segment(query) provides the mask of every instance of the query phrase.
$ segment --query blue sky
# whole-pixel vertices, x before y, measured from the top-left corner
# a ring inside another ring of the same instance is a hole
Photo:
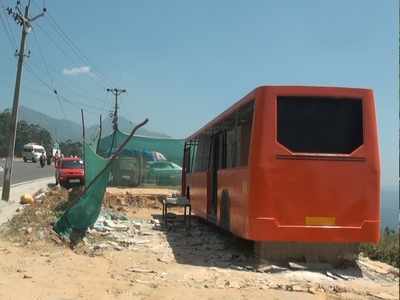
[[[36,21],[29,37],[31,56],[28,61],[37,76],[48,85],[53,86],[67,99],[84,103],[87,107],[88,122],[93,123],[98,119],[99,109],[110,110],[113,98],[105,93],[105,88],[115,86],[128,89],[128,94],[121,96],[121,114],[136,123],[146,117],[150,118],[149,128],[162,131],[174,137],[187,136],[258,85],[270,84],[343,86],[372,88],[375,93],[378,115],[382,162],[382,185],[393,185],[398,177],[398,117],[399,111],[398,54],[398,1],[355,0],[317,1],[260,0],[246,1],[174,1],[84,1],[71,0],[67,1],[45,1],[50,15]],[[42,83],[25,68],[22,87],[21,104],[60,118],[64,116],[57,100]],[[11,106],[15,74],[14,46],[9,43],[4,28],[0,28],[0,108]],[[62,103],[67,118],[79,122],[79,104]],[[80,57],[65,43],[52,18],[79,48]],[[7,16],[8,23],[16,39],[20,36],[15,23]],[[44,1],[35,0],[31,11],[36,13]],[[5,7],[16,2],[8,0],[0,0],[0,4]]]

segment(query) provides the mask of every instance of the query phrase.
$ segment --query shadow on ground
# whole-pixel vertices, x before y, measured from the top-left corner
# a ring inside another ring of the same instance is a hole
[[[202,219],[193,216],[190,229],[185,226],[183,216],[181,215],[169,214],[169,219],[166,226],[161,214],[152,214],[153,218],[158,220],[162,226],[160,228],[165,234],[167,240],[172,250],[177,263],[197,266],[201,266],[225,268],[240,270],[260,271],[264,267],[255,259],[254,250],[254,242],[242,239],[235,236],[231,233],[220,228]],[[332,266],[327,268],[315,265],[306,269],[307,271],[321,273],[329,277],[338,277],[344,279],[347,277],[354,277],[358,278],[363,276],[362,272],[358,265],[354,262],[348,262],[336,268]],[[289,270],[288,261],[284,262],[273,262],[274,268],[268,270],[268,272],[284,272]]]
[[[169,221],[165,227],[162,215],[153,215],[153,218],[158,219],[162,225],[161,229],[164,231],[168,242],[178,263],[202,266],[228,268],[242,268],[244,265],[251,269],[255,262],[253,259],[253,242],[238,238],[233,235],[229,232],[223,230],[214,225],[196,217],[192,217],[191,227],[189,229],[184,223],[183,216],[169,213]]]

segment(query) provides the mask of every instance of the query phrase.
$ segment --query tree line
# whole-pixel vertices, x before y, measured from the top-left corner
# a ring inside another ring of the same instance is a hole
[[[43,146],[50,153],[53,145],[53,140],[51,134],[45,129],[35,124],[29,124],[25,121],[21,120],[17,124],[17,129],[15,149],[15,156],[21,156],[22,154],[23,146],[28,143],[37,143]],[[0,157],[5,157],[8,153],[8,148],[10,137],[11,112],[8,109],[0,113]]]
[[[25,120],[20,120],[17,125],[17,129],[15,151],[15,155],[20,157],[22,154],[23,146],[28,143],[36,143],[41,145],[45,148],[47,153],[52,153],[54,141],[49,131],[36,124],[28,124]],[[7,109],[0,113],[0,157],[6,157],[8,154],[8,148],[10,136],[10,131],[11,115],[10,111]],[[74,142],[70,140],[67,140],[59,144],[61,152],[66,156],[74,155],[81,156],[82,152],[82,146],[81,142]]]

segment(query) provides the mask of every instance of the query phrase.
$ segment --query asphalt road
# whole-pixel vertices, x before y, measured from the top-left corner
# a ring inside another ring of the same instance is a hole
[[[35,163],[27,162],[27,163],[18,160],[13,162],[13,169],[12,180],[11,184],[34,180],[36,179],[54,176],[55,172],[54,167],[46,165],[44,168],[41,168],[39,163]],[[3,176],[4,172],[3,169],[5,164],[5,160],[0,160],[0,188],[3,184]]]

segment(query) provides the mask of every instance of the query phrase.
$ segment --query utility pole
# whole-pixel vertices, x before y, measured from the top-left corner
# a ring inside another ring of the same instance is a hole
[[[18,56],[17,72],[14,93],[10,130],[10,138],[9,142],[8,155],[5,166],[4,173],[4,177],[2,193],[2,200],[7,201],[9,200],[11,180],[13,162],[15,147],[17,124],[17,119],[19,101],[21,77],[22,75],[22,67],[25,55],[25,47],[27,35],[32,29],[31,23],[45,14],[46,10],[44,7],[42,12],[34,17],[30,18],[29,15],[30,0],[28,1],[23,14],[20,8],[20,1],[17,1],[17,4],[15,8],[7,8],[8,14],[13,17],[17,24],[22,25],[20,47],[18,52],[16,49],[16,56]]]
[[[122,94],[122,93],[126,93],[126,91],[125,89],[121,89],[113,88],[114,89],[107,88],[107,92],[111,92],[115,97],[115,103],[114,112],[112,116],[113,120],[112,120],[114,132],[118,130],[118,96]]]

